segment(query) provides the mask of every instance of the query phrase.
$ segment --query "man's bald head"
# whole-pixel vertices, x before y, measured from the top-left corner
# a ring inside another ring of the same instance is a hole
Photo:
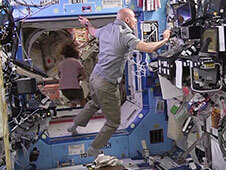
[[[133,15],[134,15],[134,13],[131,9],[127,8],[122,8],[124,9],[120,9],[117,14],[117,19],[124,21],[125,21],[125,18],[130,16]]]
[[[124,9],[120,9],[117,14],[117,19],[125,22],[130,28],[134,30],[136,27],[137,19],[136,21],[135,15],[133,11],[134,10],[132,10],[128,8],[122,8]]]

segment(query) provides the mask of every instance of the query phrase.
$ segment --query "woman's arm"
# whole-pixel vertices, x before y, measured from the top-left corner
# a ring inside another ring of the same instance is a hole
[[[83,66],[81,64],[79,67],[79,73],[77,79],[78,77],[78,81],[82,81],[86,79],[86,74]]]

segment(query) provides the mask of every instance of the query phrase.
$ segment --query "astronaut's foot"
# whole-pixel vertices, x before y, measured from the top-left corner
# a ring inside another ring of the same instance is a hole
[[[73,136],[78,134],[77,128],[77,125],[73,124],[73,125],[67,128],[67,131],[72,133],[72,137]]]

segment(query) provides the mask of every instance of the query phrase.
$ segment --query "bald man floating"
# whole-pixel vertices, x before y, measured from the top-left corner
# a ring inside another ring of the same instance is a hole
[[[90,92],[92,100],[90,100],[79,114],[74,120],[74,125],[68,128],[67,130],[75,134],[77,126],[81,126],[85,127],[90,119],[98,110],[102,109],[103,113],[106,117],[106,121],[105,123],[91,145],[88,150],[88,156],[97,156],[99,152],[100,148],[104,147],[112,135],[118,128],[120,125],[120,108],[121,104],[120,99],[119,84],[122,78],[127,58],[126,54],[130,51],[137,50],[150,53],[156,50],[161,47],[169,40],[170,34],[170,30],[165,30],[163,34],[163,40],[156,42],[151,42],[147,43],[140,40],[134,35],[133,31],[136,27],[137,21],[134,12],[128,8],[124,8],[118,11],[116,20],[114,22],[107,25],[101,28],[97,29],[94,28],[87,18],[79,16],[79,20],[82,25],[87,26],[89,33],[99,39],[99,48],[98,62],[95,67],[90,77]]]

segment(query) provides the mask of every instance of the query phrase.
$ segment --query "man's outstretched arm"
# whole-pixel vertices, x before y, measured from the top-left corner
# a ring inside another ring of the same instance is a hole
[[[164,44],[165,46],[166,41],[167,43],[170,37],[170,30],[165,30],[163,34],[163,40],[156,42],[148,42],[148,43],[141,41],[136,45],[136,49],[143,52],[151,53],[156,50],[163,46]]]

